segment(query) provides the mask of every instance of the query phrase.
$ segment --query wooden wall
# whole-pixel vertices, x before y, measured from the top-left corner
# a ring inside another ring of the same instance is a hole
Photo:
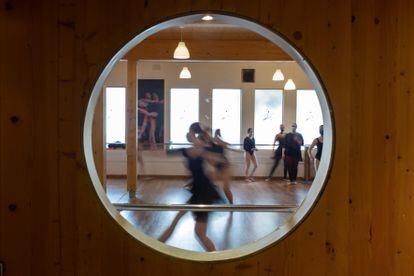
[[[366,0],[267,1],[233,0],[179,0],[170,2],[149,0],[119,1],[100,0],[20,1],[1,1],[0,11],[0,259],[6,263],[6,275],[279,275],[414,275],[414,242],[412,236],[414,225],[414,142],[414,33],[414,3],[410,0]],[[207,9],[235,13],[258,21],[284,34],[310,58],[326,85],[335,113],[337,143],[334,164],[329,183],[314,211],[294,233],[277,245],[254,256],[233,262],[210,264],[202,264],[180,261],[156,253],[140,245],[121,230],[104,211],[93,190],[83,159],[81,137],[83,117],[90,92],[99,73],[115,51],[141,30],[167,17],[186,12]]]

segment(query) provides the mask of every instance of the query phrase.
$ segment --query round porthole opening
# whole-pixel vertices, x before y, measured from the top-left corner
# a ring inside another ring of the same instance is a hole
[[[321,195],[328,178],[334,151],[334,132],[333,117],[327,93],[317,73],[309,61],[282,35],[255,22],[232,15],[213,13],[195,13],[167,20],[143,31],[120,49],[103,70],[93,89],[86,111],[83,136],[85,158],[92,183],[104,207],[123,229],[140,242],[158,251],[178,258],[199,261],[214,261],[235,259],[252,254],[273,245],[288,235],[306,218]],[[252,56],[251,49],[257,49]]]

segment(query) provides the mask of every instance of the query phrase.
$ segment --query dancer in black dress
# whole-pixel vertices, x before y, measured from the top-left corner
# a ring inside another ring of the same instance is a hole
[[[190,131],[187,136],[189,141],[194,145],[190,148],[172,150],[168,151],[168,154],[182,154],[185,158],[192,177],[190,187],[191,196],[187,203],[192,204],[213,204],[224,203],[224,199],[220,195],[216,187],[207,176],[204,170],[204,164],[206,161],[214,165],[225,162],[225,161],[205,149],[206,143],[195,135],[205,135],[205,134],[198,123],[195,123],[190,126]],[[215,247],[212,241],[206,236],[208,217],[209,212],[193,212],[194,217],[196,222],[195,229],[196,234],[203,246],[208,251],[215,251]],[[166,229],[159,239],[160,241],[165,242],[170,237],[178,222],[186,213],[188,211],[180,211],[174,219],[170,226]]]
[[[302,159],[301,146],[303,146],[304,140],[302,135],[296,131],[297,129],[297,124],[293,122],[292,127],[292,131],[285,136],[285,145],[283,149],[282,158],[284,158],[286,162],[288,169],[290,181],[289,184],[296,184],[296,182],[298,171],[298,164]]]
[[[282,159],[283,148],[285,144],[285,138],[286,134],[284,133],[285,127],[282,123],[280,126],[280,131],[275,137],[273,145],[274,147],[277,141],[278,142],[278,146],[276,150],[274,151],[274,155],[272,158],[274,159],[274,163],[269,174],[268,178],[265,179],[265,181],[270,181],[271,178],[279,163]],[[287,167],[284,161],[284,165],[283,172],[284,170],[283,179],[287,179]]]
[[[244,140],[243,147],[245,151],[245,159],[246,163],[245,174],[246,178],[244,179],[248,182],[252,182],[255,181],[253,177],[254,174],[258,166],[257,163],[256,157],[254,153],[254,152],[258,150],[255,145],[255,140],[253,136],[253,129],[249,128],[247,132],[248,134],[245,138]],[[253,168],[251,172],[250,171],[250,165],[251,161],[253,164]]]
[[[323,148],[324,132],[323,126],[322,124],[319,128],[320,135],[319,137],[314,139],[309,149],[309,155],[311,160],[315,162],[314,164],[315,168],[315,173],[318,169],[322,153]],[[317,148],[316,155],[313,154],[313,150],[316,145]]]

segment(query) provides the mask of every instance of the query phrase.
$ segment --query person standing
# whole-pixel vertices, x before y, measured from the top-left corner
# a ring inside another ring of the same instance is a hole
[[[301,147],[304,143],[303,136],[297,132],[297,124],[293,122],[292,127],[292,131],[286,135],[285,140],[285,146],[283,150],[282,156],[285,160],[288,171],[289,172],[290,184],[296,184],[297,175],[298,171],[298,163],[302,160]]]
[[[324,132],[324,128],[322,124],[319,128],[320,137],[314,139],[309,149],[309,155],[311,160],[314,161],[315,173],[318,169],[322,153],[323,148]],[[313,154],[313,150],[316,145],[316,149],[317,147],[316,155]]]
[[[268,176],[269,177],[264,180],[266,181],[270,181],[273,174],[282,158],[283,149],[285,142],[285,137],[286,135],[284,131],[285,127],[282,123],[280,126],[280,131],[275,137],[273,144],[273,148],[275,147],[276,143],[277,142],[278,142],[278,146],[276,150],[274,151],[274,155],[272,158],[274,159],[274,163]],[[285,163],[285,159],[284,161],[284,172],[283,179],[287,179],[287,167]]]
[[[258,166],[257,164],[257,160],[255,155],[254,152],[258,150],[255,145],[255,140],[253,135],[254,133],[252,128],[248,128],[247,135],[244,140],[243,147],[245,151],[245,160],[246,164],[245,173],[246,181],[249,182],[253,182],[255,181],[253,177],[254,174]],[[250,163],[253,163],[253,168],[251,172],[250,171]]]

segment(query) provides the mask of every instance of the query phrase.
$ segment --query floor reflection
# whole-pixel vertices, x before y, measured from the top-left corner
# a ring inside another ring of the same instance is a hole
[[[245,212],[214,212],[209,217],[207,233],[218,250],[235,248],[263,237],[284,223],[284,221],[291,215],[287,213]],[[235,204],[301,204],[311,185],[299,183],[289,187],[285,181],[275,180],[270,182],[260,181],[249,183],[242,181],[232,181],[231,186]],[[132,203],[168,203],[179,204],[186,203],[191,194],[183,188],[187,181],[183,179],[150,178],[152,179],[140,179],[138,183],[137,196]],[[171,223],[178,211],[122,211],[121,214],[131,223],[144,233],[154,238],[158,238]],[[197,251],[205,251],[197,240],[194,230],[195,222],[190,211],[178,223],[172,235],[167,241],[169,245],[185,249]],[[109,178],[107,182],[107,194],[112,203],[126,203],[131,201],[126,190],[126,180],[118,178]]]

